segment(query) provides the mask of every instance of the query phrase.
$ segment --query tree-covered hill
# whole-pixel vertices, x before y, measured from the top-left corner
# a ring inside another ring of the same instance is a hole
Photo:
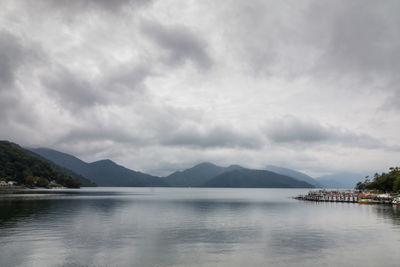
[[[18,145],[7,141],[0,141],[0,179],[12,180],[24,185],[31,186],[41,186],[45,187],[48,186],[50,181],[55,181],[56,183],[66,187],[75,188],[79,188],[82,183],[68,175],[66,170],[62,171],[58,168],[37,156],[32,155],[32,153],[22,148]]]
[[[78,181],[81,183],[81,186],[88,187],[95,187],[98,185],[97,184],[88,179],[74,171],[68,168],[59,165],[38,154],[27,149],[24,150],[29,153],[33,156],[48,163],[55,171],[63,175],[68,177],[69,176]]]
[[[385,192],[396,192],[400,191],[400,168],[398,167],[392,168],[394,167],[391,167],[389,173],[383,173],[381,174],[375,173],[373,180],[371,181],[368,176],[366,177],[364,182],[358,182],[356,186],[357,189],[364,189],[377,190]]]

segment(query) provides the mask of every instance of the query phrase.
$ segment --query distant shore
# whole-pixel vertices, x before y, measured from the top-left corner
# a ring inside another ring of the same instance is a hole
[[[65,187],[52,187],[48,188],[42,187],[35,187],[17,186],[11,186],[9,187],[0,187],[0,194],[9,194],[14,192],[31,191],[36,190],[36,192],[42,192],[37,190],[39,190],[48,191],[54,189],[69,189]],[[77,188],[72,188],[75,189]]]
[[[24,189],[28,189],[27,187],[23,186],[6,186],[8,187],[3,186],[5,187],[0,187],[0,191],[7,191],[11,190]]]

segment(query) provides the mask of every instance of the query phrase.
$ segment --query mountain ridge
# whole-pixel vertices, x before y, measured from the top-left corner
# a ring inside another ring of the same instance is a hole
[[[116,163],[109,159],[104,159],[88,163],[83,161],[72,155],[52,149],[44,148],[31,148],[30,150],[55,164],[71,170],[101,186],[152,186],[190,187],[201,187],[214,178],[224,173],[236,170],[246,169],[239,165],[231,165],[227,167],[222,167],[209,162],[202,162],[190,168],[175,172],[165,177],[160,177],[132,170]],[[316,187],[325,188],[353,188],[354,186],[345,185],[336,179],[335,174],[331,175],[332,180],[327,177],[319,177],[315,179],[303,173],[290,169],[272,165],[268,165],[265,170],[278,174],[292,178],[298,181],[303,181]]]
[[[276,173],[294,178],[301,181],[304,181],[313,185],[316,187],[321,187],[323,186],[314,179],[314,178],[299,171],[283,167],[272,165],[267,165],[265,169]]]
[[[129,169],[123,166],[117,164],[111,160],[107,159],[97,161],[89,163],[83,161],[76,157],[66,153],[51,149],[45,148],[30,148],[30,150],[62,166],[72,170],[94,182],[100,186],[128,186],[143,187],[147,186],[152,187],[165,187],[167,185],[161,178]]]
[[[197,187],[201,186],[214,177],[227,171],[243,168],[239,165],[231,165],[228,167],[224,167],[218,166],[212,163],[206,162],[202,162],[190,168],[186,169],[182,171],[177,171],[163,178],[170,186],[179,187]]]
[[[226,188],[292,188],[315,188],[315,186],[306,182],[302,181],[286,176],[269,171],[265,170],[256,170],[243,168],[243,169],[234,170],[220,174],[206,183],[203,187]]]

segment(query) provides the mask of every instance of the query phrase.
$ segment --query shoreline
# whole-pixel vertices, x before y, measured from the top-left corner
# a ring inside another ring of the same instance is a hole
[[[77,189],[81,189],[80,188],[76,188],[58,187],[47,188],[41,187],[37,187],[33,188],[22,186],[14,186],[10,187],[4,187],[0,188],[0,195],[3,194],[10,194],[29,193],[41,193],[46,194],[50,192],[53,192],[57,190]]]

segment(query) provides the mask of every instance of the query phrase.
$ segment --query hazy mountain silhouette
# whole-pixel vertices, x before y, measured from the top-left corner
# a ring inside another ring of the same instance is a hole
[[[360,181],[364,181],[364,177],[368,174],[355,173],[347,172],[338,172],[340,173],[336,173],[329,175],[321,176],[314,179],[319,183],[325,188],[355,188],[355,185]]]
[[[359,174],[342,173],[340,174],[321,177],[314,179],[307,175],[297,171],[272,165],[267,166],[268,170],[256,170],[246,169],[238,165],[232,165],[228,167],[223,167],[207,162],[201,163],[191,168],[181,171],[177,171],[166,177],[161,178],[140,172],[134,171],[119,165],[110,160],[102,160],[90,163],[87,163],[72,155],[54,150],[45,148],[29,149],[57,165],[70,170],[92,181],[100,186],[147,186],[151,187],[160,186],[185,187],[268,187],[310,188],[314,187],[337,188],[353,188],[356,182],[362,180]]]
[[[246,188],[314,188],[315,186],[306,182],[302,181],[286,176],[275,173],[270,171],[262,170],[243,169],[239,169],[228,172],[223,173],[212,179],[203,185],[206,187],[224,187],[237,188],[241,187]]]
[[[238,165],[232,165],[228,167],[221,167],[211,163],[205,162],[194,166],[194,167],[181,171],[175,172],[168,176],[164,178],[168,185],[175,187],[198,187],[203,185],[210,180],[215,177],[225,172],[244,168]]]
[[[55,163],[66,168],[70,169],[101,186],[133,186],[142,187],[146,186],[150,187],[167,186],[167,184],[160,178],[147,174],[131,170],[117,164],[110,160],[102,160],[90,163],[86,163],[78,158],[68,154],[54,150],[45,148],[30,149],[30,150]]]
[[[314,178],[303,173],[292,169],[276,166],[272,165],[268,165],[265,169],[276,173],[294,178],[298,180],[307,182],[308,183],[313,185],[318,188],[322,187],[322,185],[317,182]]]

